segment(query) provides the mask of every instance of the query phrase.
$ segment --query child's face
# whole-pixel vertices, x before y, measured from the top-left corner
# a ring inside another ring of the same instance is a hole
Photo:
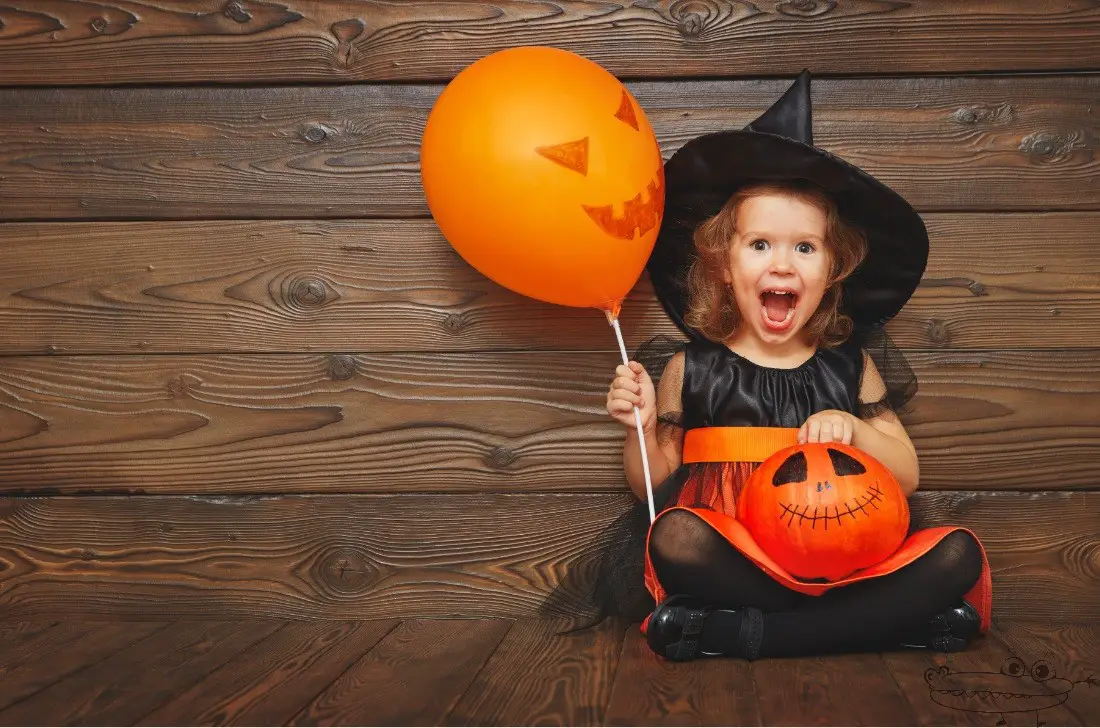
[[[725,280],[731,287],[743,319],[742,327],[747,327],[765,343],[785,343],[798,333],[816,311],[826,290],[830,268],[830,254],[825,245],[826,213],[815,206],[789,196],[763,195],[749,198],[741,204],[737,215],[736,230],[729,251]]]

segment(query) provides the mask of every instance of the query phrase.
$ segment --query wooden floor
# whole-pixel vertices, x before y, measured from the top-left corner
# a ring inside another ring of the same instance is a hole
[[[1049,725],[1100,725],[1100,626],[1002,623],[965,653],[944,655],[915,651],[791,660],[666,662],[650,653],[635,624],[608,622],[581,632],[561,634],[562,622],[434,619],[345,622],[17,622],[0,623],[0,725],[84,724],[145,725],[241,724],[248,725],[375,724],[523,725],[538,724],[591,725],[835,725],[996,725],[1002,709],[1008,725],[1036,725],[1035,704],[1064,703],[1041,710],[1037,720]],[[927,680],[946,679],[932,668],[968,673],[997,672],[1015,655],[1029,669],[1043,659],[1058,678],[1044,681],[986,674],[953,679],[965,681],[978,692],[933,693]]]

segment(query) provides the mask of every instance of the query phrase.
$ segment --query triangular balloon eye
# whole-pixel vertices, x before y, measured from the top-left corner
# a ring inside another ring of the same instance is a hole
[[[537,147],[535,151],[540,155],[566,168],[586,176],[588,168],[589,138],[585,137],[578,140],[550,146]]]
[[[637,131],[639,127],[635,111],[628,92],[624,87],[620,107],[614,116],[629,125]]]
[[[806,480],[808,471],[808,466],[806,457],[803,452],[799,451],[788,457],[777,469],[773,476],[772,481],[773,486],[777,487],[785,484],[802,482]]]
[[[854,458],[846,453],[828,447],[827,450],[835,472],[838,476],[857,475],[865,473],[866,469],[864,465]]]

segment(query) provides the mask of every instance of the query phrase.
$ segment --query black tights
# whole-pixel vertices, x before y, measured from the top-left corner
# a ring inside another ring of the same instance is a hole
[[[688,510],[673,510],[662,514],[654,524],[649,539],[649,553],[656,575],[667,594],[688,594],[706,599],[717,606],[732,608],[751,606],[765,612],[760,657],[792,657],[852,651],[877,651],[891,647],[901,636],[957,602],[978,581],[982,566],[980,546],[967,532],[955,530],[924,555],[891,574],[833,589],[816,598],[783,587],[725,540],[707,522]],[[737,635],[736,625],[726,621],[727,634],[718,640],[727,647]]]

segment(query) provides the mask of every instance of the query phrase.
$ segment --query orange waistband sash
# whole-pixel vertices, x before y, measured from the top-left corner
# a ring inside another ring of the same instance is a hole
[[[797,444],[798,428],[748,427],[707,427],[691,429],[685,432],[682,463],[744,461],[757,463],[762,462],[781,449]]]

